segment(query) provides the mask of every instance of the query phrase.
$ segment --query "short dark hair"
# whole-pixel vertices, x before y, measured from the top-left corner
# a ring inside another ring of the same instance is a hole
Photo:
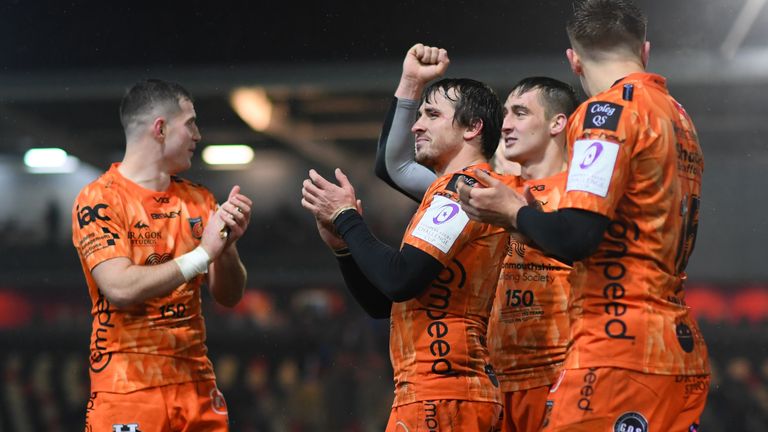
[[[180,103],[183,99],[193,100],[189,92],[179,84],[157,79],[147,79],[132,86],[126,93],[121,102],[119,110],[121,122],[126,133],[134,126],[142,121],[142,117],[150,113],[160,106],[166,114],[171,115],[175,114],[181,110]]]
[[[578,100],[575,92],[572,86],[564,82],[548,77],[535,76],[521,79],[511,90],[510,94],[522,95],[534,90],[539,90],[539,98],[545,110],[545,115],[548,119],[561,112],[569,118],[578,105]]]
[[[566,29],[571,43],[588,51],[593,50],[610,50],[618,48],[626,48],[633,52],[639,52],[646,36],[647,19],[644,13],[630,0],[581,0],[574,3],[573,13],[567,24]]]
[[[442,79],[430,85],[423,93],[421,102],[431,102],[434,95],[439,92],[453,103],[455,111],[453,121],[464,127],[468,127],[482,120],[482,129],[481,134],[483,155],[488,159],[492,157],[499,143],[503,118],[503,111],[501,102],[495,92],[488,86],[478,81],[465,78],[457,79]]]

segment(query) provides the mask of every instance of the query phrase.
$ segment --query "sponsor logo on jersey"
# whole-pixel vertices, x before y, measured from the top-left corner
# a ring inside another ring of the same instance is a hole
[[[420,297],[420,301],[427,307],[423,309],[430,323],[425,329],[428,337],[433,339],[429,346],[429,351],[433,358],[431,370],[434,374],[445,376],[454,375],[453,365],[447,357],[451,351],[451,347],[448,337],[450,328],[444,320],[448,315],[447,311],[450,306],[451,297],[453,293],[452,286],[462,289],[466,281],[466,271],[461,263],[453,258],[452,264],[444,268],[437,277],[430,285],[426,292]]]
[[[153,197],[153,198],[156,203],[163,204],[168,204],[170,201],[170,197],[165,196],[161,196],[159,197]]]
[[[162,254],[154,253],[149,255],[145,261],[145,265],[156,265],[164,263],[169,261],[172,259],[172,255],[168,253]]]
[[[175,218],[179,216],[181,212],[180,210],[176,211],[172,211],[165,213],[152,213],[151,215],[152,219],[170,219]]]
[[[451,179],[446,186],[445,189],[452,192],[458,192],[457,189],[458,183],[461,182],[468,186],[473,187],[479,182],[474,178],[465,174],[454,174]]]
[[[598,377],[596,373],[597,369],[595,368],[589,368],[583,379],[584,385],[581,387],[580,394],[582,397],[577,401],[577,406],[580,410],[587,411],[593,411],[591,404],[591,397],[595,392],[595,384],[597,381]]]
[[[86,258],[98,251],[115,245],[115,240],[120,239],[119,235],[110,231],[109,227],[101,227],[102,234],[94,233],[90,233],[79,240],[79,249],[82,256]]]
[[[589,104],[587,108],[583,125],[583,129],[595,129],[595,128],[615,131],[617,130],[623,107],[620,105],[609,102],[597,101]]]
[[[642,414],[635,412],[628,412],[621,415],[614,424],[613,431],[616,432],[648,432],[648,422]]]
[[[109,301],[100,293],[96,303],[96,309],[95,324],[97,324],[94,337],[93,349],[90,355],[90,368],[94,373],[98,373],[104,370],[110,363],[112,356],[111,352],[107,353],[107,338],[109,331],[116,325],[111,321],[112,315]]]
[[[598,140],[577,140],[574,145],[573,154],[567,180],[567,191],[575,190],[589,192],[603,197],[607,195],[619,150],[619,145],[610,141]]]
[[[421,239],[445,253],[449,251],[469,221],[469,218],[456,202],[443,196],[437,195],[433,197],[431,205],[424,213],[411,234],[415,237]]]
[[[141,220],[134,224],[134,228],[141,229],[148,228],[149,226],[142,221]]]
[[[517,255],[523,259],[525,255],[525,244],[517,240],[510,237],[506,250],[506,255],[509,256]]]
[[[425,424],[428,432],[436,432],[440,430],[438,419],[437,410],[437,404],[433,401],[423,401],[424,414],[424,418]]]
[[[93,206],[85,206],[80,208],[78,204],[77,211],[77,216],[78,224],[81,229],[93,222],[97,220],[108,221],[111,219],[103,213],[103,210],[107,210],[108,206],[107,204],[100,203]]]
[[[128,238],[131,244],[132,245],[141,247],[154,246],[162,239],[162,234],[158,231],[141,231],[137,233],[129,230],[128,234]]]
[[[108,227],[102,227],[102,232],[105,234],[106,244],[110,246],[114,246],[115,244],[115,239],[119,239],[120,238],[118,234],[111,232]]]

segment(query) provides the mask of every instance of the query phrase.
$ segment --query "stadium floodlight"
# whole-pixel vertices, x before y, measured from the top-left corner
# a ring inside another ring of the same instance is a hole
[[[267,130],[272,120],[273,106],[264,89],[259,87],[241,87],[234,90],[231,94],[230,99],[230,103],[233,109],[243,121],[253,129],[260,132]]]
[[[210,145],[203,149],[202,154],[203,161],[209,165],[241,165],[246,164],[252,161],[254,156],[254,152],[252,148],[246,145],[236,145]]]
[[[59,148],[32,148],[26,152],[23,159],[27,171],[31,173],[40,174],[71,173],[77,170],[79,163],[79,159],[73,156],[67,154],[67,152]]]

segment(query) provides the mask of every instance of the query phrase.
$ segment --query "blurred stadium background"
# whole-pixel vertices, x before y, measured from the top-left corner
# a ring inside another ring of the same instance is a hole
[[[325,1],[296,5],[291,2],[256,2],[236,7],[223,2],[156,3],[152,9],[138,5],[71,1],[58,3],[9,0],[0,5],[0,242],[0,372],[0,431],[73,431],[82,429],[88,390],[87,370],[90,302],[70,236],[70,206],[79,189],[121,157],[124,142],[116,108],[125,89],[142,78],[155,77],[181,82],[194,94],[203,137],[199,149],[218,144],[243,144],[255,152],[252,162],[223,168],[207,164],[198,155],[186,177],[207,185],[221,200],[236,182],[257,202],[249,233],[239,246],[250,275],[246,297],[233,311],[205,302],[210,354],[229,407],[233,431],[382,431],[392,402],[391,372],[387,355],[388,323],[369,320],[345,293],[333,259],[316,235],[313,219],[299,206],[300,184],[311,166],[328,175],[338,165],[350,175],[375,234],[396,245],[414,206],[376,180],[371,170],[380,125],[398,80],[402,55],[415,41],[448,48],[452,61],[449,76],[468,76],[488,82],[503,97],[519,77],[548,74],[578,86],[565,61],[566,36],[563,29],[570,2],[559,0],[536,1],[347,2]],[[650,17],[651,70],[668,76],[671,91],[688,110],[697,125],[706,163],[699,235],[690,267],[686,300],[699,320],[709,344],[714,376],[702,431],[764,431],[768,426],[768,298],[766,170],[768,163],[768,8],[763,0],[638,0]],[[24,165],[24,155],[32,148],[60,148],[70,156],[64,167],[35,170]]]

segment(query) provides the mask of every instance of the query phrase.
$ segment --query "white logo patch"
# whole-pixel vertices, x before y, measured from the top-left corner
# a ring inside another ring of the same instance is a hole
[[[458,203],[440,195],[436,195],[433,200],[430,206],[425,212],[412,233],[413,236],[421,239],[436,247],[444,253],[448,252],[468,222],[469,219]]]
[[[601,140],[577,140],[574,147],[573,157],[570,164],[566,191],[576,190],[589,192],[604,197],[606,196],[612,176],[615,163],[619,150],[619,145],[615,143]]]

